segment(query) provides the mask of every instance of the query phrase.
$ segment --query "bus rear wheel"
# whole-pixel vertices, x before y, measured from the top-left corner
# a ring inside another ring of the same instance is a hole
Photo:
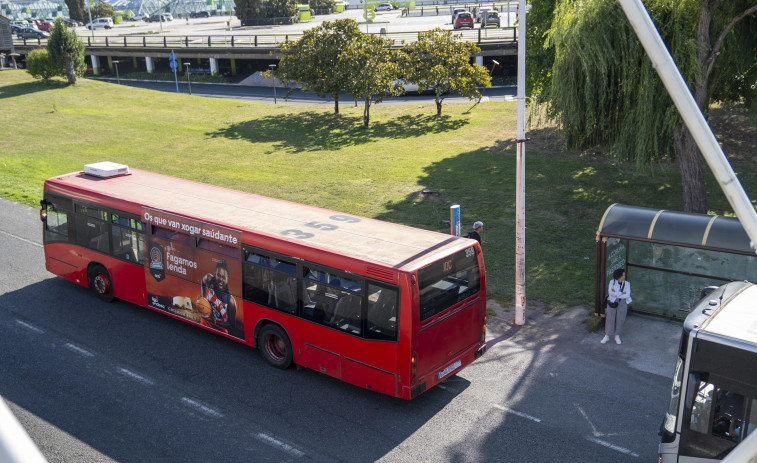
[[[108,302],[112,302],[114,299],[112,279],[111,278],[108,271],[101,265],[94,265],[89,272],[89,286],[101,300]]]
[[[277,325],[269,324],[262,328],[258,337],[258,347],[264,359],[273,366],[280,369],[286,369],[291,366],[293,358],[291,343],[285,331]]]

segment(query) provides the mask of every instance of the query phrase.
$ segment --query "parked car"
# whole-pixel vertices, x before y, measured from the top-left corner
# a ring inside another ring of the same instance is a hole
[[[142,20],[147,21],[148,21],[149,16],[145,14],[141,15],[135,15],[128,18],[128,20],[134,22]]]
[[[467,27],[473,29],[475,24],[472,13],[465,11],[467,12],[458,13],[456,17],[453,25],[454,29],[459,29]]]
[[[171,13],[163,13],[164,19],[164,21],[173,21],[174,18],[173,17]]]
[[[467,10],[464,8],[455,8],[452,10],[452,14],[451,23],[454,24],[457,14],[462,12],[466,12]]]
[[[30,27],[26,27],[22,28],[19,28],[16,32],[18,39],[30,39],[28,38],[36,39],[40,39],[47,38],[51,35],[48,32],[40,30],[36,28]]]
[[[484,28],[492,26],[499,28],[500,26],[500,17],[497,11],[490,11],[485,18],[482,20],[481,27]]]
[[[37,27],[39,29],[43,31],[49,31],[50,29],[55,27],[55,25],[54,21],[48,20],[43,20],[41,21],[40,21]]]
[[[86,24],[86,28],[90,30],[98,29],[100,28],[109,29],[113,28],[114,24],[112,18],[97,18],[91,22]]]
[[[190,15],[191,18],[208,18],[210,17],[210,13],[207,11],[195,11],[197,12],[192,12]]]
[[[29,27],[29,24],[24,20],[15,20],[11,22],[11,25],[13,32],[21,28]]]
[[[74,27],[83,26],[84,24],[83,22],[72,19],[63,19],[63,22],[69,26],[70,27]]]
[[[475,15],[475,21],[478,22],[482,22],[487,16],[489,12],[493,11],[494,10],[490,7],[481,7],[476,10]]]
[[[155,14],[151,16],[147,19],[144,21],[149,22],[167,22],[173,20],[173,16],[168,13],[163,13],[165,14]]]
[[[381,3],[375,7],[375,11],[391,11],[394,9],[391,3]]]

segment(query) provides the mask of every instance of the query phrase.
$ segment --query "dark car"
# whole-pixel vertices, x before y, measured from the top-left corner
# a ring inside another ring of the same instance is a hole
[[[482,20],[481,27],[484,28],[492,26],[499,28],[500,26],[500,17],[497,11],[490,11],[485,18]]]
[[[161,21],[165,22],[165,18],[163,18],[161,14],[155,14],[145,19],[146,22],[161,22]]]
[[[207,11],[195,11],[197,12],[192,12],[190,15],[191,18],[208,18],[210,17],[210,13]]]
[[[466,27],[470,28],[474,28],[474,21],[473,16],[470,12],[462,12],[457,14],[455,18],[454,25],[454,29],[460,29]]]
[[[38,38],[47,38],[51,35],[49,33],[38,29],[30,27],[21,28],[15,32],[19,39]]]
[[[83,22],[72,19],[63,19],[63,22],[70,27],[74,27],[83,26],[84,24]]]

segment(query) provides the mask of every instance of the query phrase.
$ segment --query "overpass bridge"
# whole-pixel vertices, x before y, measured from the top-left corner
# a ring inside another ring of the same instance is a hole
[[[303,33],[277,33],[273,34],[241,33],[237,32],[202,35],[150,34],[132,35],[89,35],[80,38],[85,42],[88,61],[96,75],[103,70],[101,60],[106,60],[108,69],[113,73],[113,61],[124,62],[124,66],[130,66],[136,71],[152,72],[156,69],[167,68],[168,58],[173,50],[182,71],[182,62],[192,62],[191,69],[199,68],[211,73],[221,73],[233,75],[267,69],[268,63],[275,63],[280,57],[280,47],[287,40],[298,40]],[[455,31],[464,41],[475,43],[481,50],[475,61],[482,65],[485,57],[516,56],[517,52],[516,26]],[[402,32],[386,33],[374,33],[394,41],[394,47],[400,49],[406,44],[417,40],[419,32]],[[14,39],[14,47],[17,53],[24,55],[33,49],[46,45],[46,39]],[[122,73],[128,69],[122,68]]]

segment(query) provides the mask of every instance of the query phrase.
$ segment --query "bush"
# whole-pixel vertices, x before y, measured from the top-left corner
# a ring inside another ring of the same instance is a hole
[[[27,56],[26,59],[27,70],[33,78],[47,80],[61,74],[58,68],[53,64],[48,52],[47,49],[40,48],[32,50]]]

